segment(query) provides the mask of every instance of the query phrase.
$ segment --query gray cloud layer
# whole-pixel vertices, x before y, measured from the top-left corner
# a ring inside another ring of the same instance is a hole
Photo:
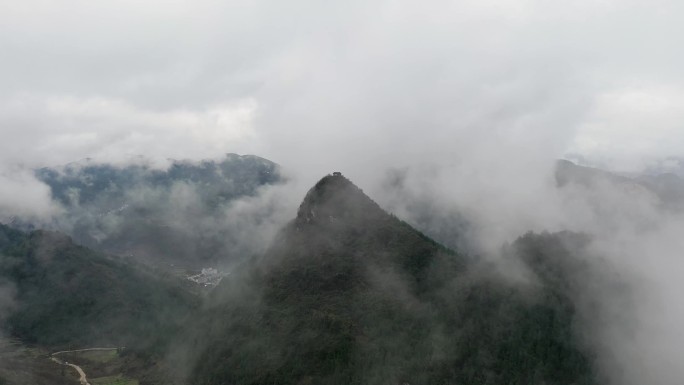
[[[26,163],[62,163],[87,156],[118,160],[142,153],[156,157],[213,157],[225,151],[254,152],[298,166],[315,157],[323,170],[341,164],[356,171],[367,162],[459,161],[470,152],[515,155],[534,153],[550,158],[572,151],[614,162],[618,167],[636,167],[648,157],[680,153],[684,142],[681,126],[683,90],[680,13],[683,7],[677,2],[603,1],[555,2],[529,1],[432,1],[418,5],[407,1],[349,2],[334,5],[308,1],[282,3],[269,1],[89,2],[74,0],[65,5],[40,2],[4,2],[0,7],[0,44],[6,57],[0,65],[0,128],[12,141],[2,147],[3,159]]]

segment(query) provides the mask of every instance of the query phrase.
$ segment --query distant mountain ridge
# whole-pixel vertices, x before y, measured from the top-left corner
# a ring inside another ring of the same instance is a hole
[[[254,193],[255,187],[280,181],[280,176],[275,163],[254,155],[227,154],[223,160],[182,161],[172,160],[168,168],[164,170],[152,168],[145,164],[133,164],[121,167],[104,163],[76,162],[57,168],[43,168],[36,170],[36,177],[50,186],[53,197],[65,206],[92,204],[104,194],[110,199],[124,199],[125,191],[142,184],[154,187],[169,187],[172,183],[180,181],[199,184],[207,187],[207,191],[202,191],[205,199],[218,201],[230,199],[234,197]]]
[[[238,260],[255,251],[241,247],[239,240],[220,224],[226,221],[223,214],[235,200],[256,195],[260,188],[284,182],[277,164],[254,155],[227,154],[221,161],[207,160],[198,162],[175,161],[165,170],[154,169],[144,164],[136,164],[120,167],[89,162],[79,162],[58,168],[44,168],[36,171],[36,176],[50,187],[53,198],[65,208],[65,213],[57,217],[51,228],[67,233],[77,242],[98,250],[125,256],[133,256],[142,261],[180,265],[197,268],[213,264],[221,260]]]
[[[651,194],[657,198],[659,207],[665,210],[672,210],[678,212],[684,211],[684,178],[674,173],[647,173],[634,176],[625,176],[596,168],[581,166],[567,160],[559,160],[556,164],[555,178],[559,187],[575,184],[593,188],[602,183],[607,183],[624,189],[641,190],[645,193]]]

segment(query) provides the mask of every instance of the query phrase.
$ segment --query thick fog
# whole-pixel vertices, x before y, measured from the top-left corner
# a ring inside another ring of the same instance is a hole
[[[281,164],[290,182],[227,207],[226,222],[255,244],[272,237],[278,227],[294,215],[299,200],[318,177],[340,170],[385,208],[449,245],[496,260],[502,245],[529,231],[578,231],[593,234],[592,255],[607,259],[618,275],[629,281],[637,301],[634,309],[616,308],[610,297],[602,298],[608,321],[599,327],[604,367],[615,384],[679,384],[684,370],[676,361],[684,343],[679,327],[684,321],[684,305],[679,297],[684,266],[682,255],[683,214],[664,209],[655,194],[637,183],[602,181],[558,187],[554,175],[556,159],[566,158],[632,175],[684,154],[684,103],[682,3],[674,1],[425,1],[350,1],[332,4],[312,1],[73,2],[62,4],[34,1],[0,2],[0,85],[0,216],[47,220],[62,209],[30,172],[36,167],[57,166],[88,157],[104,163],[129,164],[141,156],[162,169],[169,159],[219,159],[225,152],[252,153]],[[194,201],[192,188],[178,188],[175,192],[177,222]],[[242,228],[232,218],[252,218],[267,211],[275,215]],[[220,216],[205,228],[221,226]]]

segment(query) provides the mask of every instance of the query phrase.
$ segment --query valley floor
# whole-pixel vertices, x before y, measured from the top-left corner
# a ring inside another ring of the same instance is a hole
[[[56,352],[50,355],[52,360],[66,366],[73,368],[79,375],[79,381],[81,385],[138,385],[138,380],[125,376],[123,372],[125,371],[125,362],[119,354],[123,348],[101,347],[88,348]]]
[[[65,351],[61,351],[52,353],[50,359],[58,364],[71,367],[76,370],[79,376],[79,382],[83,385],[91,385],[88,381],[85,373],[81,367],[75,364],[68,362],[63,361],[56,357],[57,355],[68,354],[77,354],[91,352],[106,352],[104,353],[113,352],[118,352],[121,348],[88,348],[86,349],[82,349]],[[109,357],[109,354],[106,354],[105,357]]]
[[[139,380],[124,375],[126,361],[119,354],[121,348],[91,348],[57,352],[50,354],[44,348],[28,347],[15,340],[0,340],[0,385],[17,385],[40,384],[63,385],[139,385]]]

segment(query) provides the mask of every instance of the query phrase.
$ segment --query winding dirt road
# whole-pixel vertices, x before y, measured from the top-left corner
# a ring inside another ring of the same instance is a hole
[[[91,385],[87,381],[86,375],[84,371],[79,366],[66,362],[66,363],[54,357],[51,357],[51,360],[61,365],[69,366],[75,369],[78,373],[80,377],[79,380],[81,384],[82,385]]]
[[[85,373],[80,366],[66,362],[64,362],[55,357],[56,355],[60,354],[77,352],[94,351],[105,351],[116,350],[120,348],[88,348],[86,349],[79,349],[75,350],[59,351],[51,354],[50,357],[51,360],[61,365],[69,366],[75,369],[78,373],[80,377],[79,380],[81,385],[91,385],[88,381]]]

